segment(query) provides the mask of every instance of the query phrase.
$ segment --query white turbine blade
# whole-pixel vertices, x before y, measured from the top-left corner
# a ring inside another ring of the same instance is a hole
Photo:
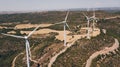
[[[68,24],[66,23],[65,23],[69,30],[71,31],[71,30]]]
[[[94,18],[95,16],[95,10],[94,12]]]
[[[26,53],[27,63],[27,67],[30,67],[29,56],[28,50],[29,52],[28,47],[28,45],[27,47],[28,43],[26,39]]]
[[[93,16],[95,19],[95,11],[93,7]]]
[[[53,25],[59,24],[63,24],[65,22],[61,21],[63,22],[56,23]]]
[[[88,7],[87,10],[88,11],[91,9]]]
[[[88,20],[88,16],[84,13],[82,11],[82,13]]]
[[[64,46],[66,46],[66,30],[65,32],[66,28],[65,23],[64,25]]]
[[[68,21],[67,20],[69,14],[69,10],[67,13],[64,21]]]
[[[30,37],[40,26],[41,25],[37,26],[31,33],[29,33],[27,37]]]
[[[4,35],[13,37],[18,38],[23,38],[25,37],[13,35],[2,33],[0,33]]]

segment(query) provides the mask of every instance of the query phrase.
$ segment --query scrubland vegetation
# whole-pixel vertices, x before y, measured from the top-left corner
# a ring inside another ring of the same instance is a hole
[[[97,27],[99,27],[101,29],[105,29],[107,30],[107,34],[103,34],[101,31],[102,34],[98,35],[99,36],[93,38],[90,40],[84,39],[80,39],[74,43],[75,44],[64,53],[58,57],[56,61],[53,65],[53,67],[84,67],[87,59],[88,59],[90,55],[97,51],[102,49],[107,46],[109,47],[113,45],[114,41],[114,38],[117,38],[119,41],[120,43],[120,18],[113,19],[107,20],[103,19],[106,17],[110,17],[113,16],[120,15],[120,12],[112,13],[110,13],[102,11],[97,11],[96,14],[96,16],[100,18],[100,19],[97,24],[98,24]],[[24,35],[26,34],[22,34],[18,31],[25,30],[33,30],[33,28],[23,29],[16,30],[14,29],[15,25],[19,24],[30,23],[34,24],[43,23],[55,23],[60,22],[65,19],[64,18],[66,13],[67,12],[51,11],[50,12],[34,13],[12,14],[8,14],[0,15],[0,26],[5,26],[9,28],[0,29],[0,33],[6,33],[10,31],[16,31],[16,35]],[[19,39],[10,37],[5,37],[7,36],[0,35],[0,66],[7,67],[11,67],[11,64],[15,56],[22,52],[25,52],[25,43],[23,39]],[[33,50],[32,52],[34,57],[33,58],[33,59],[37,59],[39,58],[47,52],[43,51],[52,44],[55,43],[61,43],[61,41],[55,39],[55,35],[57,34],[50,34],[52,35],[45,38],[43,38],[40,35],[38,36],[42,38],[32,38],[29,39],[30,43],[30,47],[31,46]],[[97,67],[97,65],[100,65],[100,67],[120,67],[119,60],[120,62],[120,47],[117,52],[117,54],[112,54],[106,58],[105,57],[104,61],[100,62],[99,56],[95,59],[94,60],[92,64],[92,67]],[[86,23],[85,17],[81,14],[83,13],[79,11],[74,11],[70,12],[70,15],[68,19],[68,23],[70,26],[73,31],[75,27],[77,25],[79,25],[84,26]],[[26,65],[24,61],[22,60],[27,61],[24,59],[25,55],[26,54],[22,54],[16,61],[16,67],[25,67]],[[63,25],[54,26],[47,27],[49,28],[57,30],[61,30],[63,29]],[[92,11],[87,14],[92,15]],[[30,65],[34,65],[33,61]],[[8,23],[13,23],[11,24],[6,24]],[[39,29],[41,29],[40,27]],[[39,48],[36,48],[37,47]]]

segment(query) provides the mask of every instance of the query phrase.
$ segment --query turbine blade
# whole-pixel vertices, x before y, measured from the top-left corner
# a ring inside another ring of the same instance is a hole
[[[37,26],[31,33],[29,33],[27,37],[30,37],[40,26],[41,25]]]
[[[87,12],[91,9],[88,7],[87,10]]]
[[[68,21],[67,20],[69,14],[69,10],[67,13],[64,21]]]
[[[9,36],[17,38],[25,38],[25,37],[14,35],[7,34],[3,33],[0,34],[4,35]]]
[[[88,20],[88,16],[83,12],[82,13]]]
[[[65,22],[61,21],[63,22],[56,23],[53,25],[59,24],[63,24]]]
[[[95,16],[95,10],[94,12],[94,18]]]
[[[69,30],[71,31],[71,29],[67,23],[65,23]]]
[[[95,11],[93,7],[93,16],[95,19]]]

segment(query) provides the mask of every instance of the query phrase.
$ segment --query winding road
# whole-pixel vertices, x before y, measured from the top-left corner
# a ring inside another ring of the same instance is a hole
[[[97,57],[99,55],[106,54],[110,52],[114,52],[115,49],[119,48],[119,42],[116,38],[115,40],[114,38],[115,42],[112,47],[107,47],[104,49],[100,51],[98,51],[92,54],[87,61],[86,66],[84,67],[90,67],[93,59]]]
[[[57,54],[51,58],[50,63],[49,62],[48,67],[51,67],[52,65],[60,54],[64,53],[67,49],[73,45],[75,41],[74,40],[71,44],[67,44],[67,46]]]
[[[15,62],[18,57],[23,54],[25,53],[22,52],[20,53],[13,59],[12,66],[10,67],[15,67]]]
[[[120,18],[120,16],[116,16],[112,17],[105,18],[107,21],[109,19]]]

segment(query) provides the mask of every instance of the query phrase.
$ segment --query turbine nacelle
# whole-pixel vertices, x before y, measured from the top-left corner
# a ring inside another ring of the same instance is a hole
[[[93,18],[92,17],[88,17],[84,12],[83,14],[88,21],[89,21]]]
[[[28,36],[24,36],[25,39],[28,39]]]
[[[63,23],[66,23],[68,21],[63,21]]]

